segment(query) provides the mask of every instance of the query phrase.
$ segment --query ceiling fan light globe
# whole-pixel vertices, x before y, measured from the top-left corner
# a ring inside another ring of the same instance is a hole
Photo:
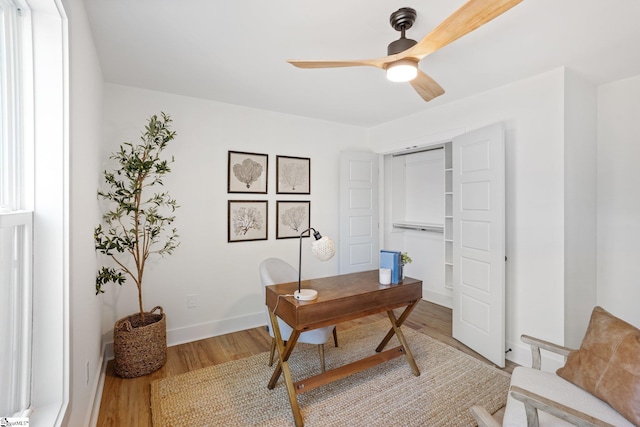
[[[386,75],[389,80],[395,82],[406,82],[414,79],[417,75],[417,64],[413,61],[404,59],[397,61],[389,65],[386,70]]]

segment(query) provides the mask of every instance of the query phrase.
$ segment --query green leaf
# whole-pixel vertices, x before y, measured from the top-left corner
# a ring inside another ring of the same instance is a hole
[[[104,170],[102,174],[105,187],[97,191],[98,199],[105,203],[106,210],[103,215],[103,222],[94,229],[95,250],[116,262],[117,267],[105,266],[100,268],[96,277],[96,294],[105,292],[103,286],[109,283],[123,284],[128,276],[141,286],[141,274],[149,254],[169,254],[179,246],[178,237],[175,228],[167,231],[166,227],[175,220],[174,212],[179,207],[167,192],[152,192],[153,186],[163,186],[162,176],[172,171],[169,165],[175,161],[174,157],[164,158],[163,151],[169,142],[175,138],[176,132],[171,129],[172,119],[163,112],[159,115],[153,115],[148,119],[138,143],[125,142],[109,157],[117,165],[112,171]],[[139,252],[137,246],[143,241],[149,244],[148,251],[144,248]],[[141,258],[132,258],[135,253],[142,253]],[[151,192],[151,196],[146,196],[147,191]]]

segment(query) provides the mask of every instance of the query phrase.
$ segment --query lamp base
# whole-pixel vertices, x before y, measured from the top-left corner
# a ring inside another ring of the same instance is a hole
[[[317,299],[318,292],[314,290],[310,289],[302,289],[302,290],[294,292],[294,298],[298,300],[308,301]]]

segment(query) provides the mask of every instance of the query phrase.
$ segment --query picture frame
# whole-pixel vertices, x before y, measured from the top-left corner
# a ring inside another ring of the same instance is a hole
[[[267,240],[268,236],[268,200],[228,200],[228,243],[237,242],[263,240]]]
[[[310,227],[310,201],[276,201],[276,239],[299,238],[301,233]],[[303,237],[309,237],[308,235]]]
[[[276,158],[276,194],[310,194],[310,158],[284,156],[278,155]]]
[[[228,182],[227,193],[244,193],[267,194],[268,174],[268,154],[234,151],[228,151]]]

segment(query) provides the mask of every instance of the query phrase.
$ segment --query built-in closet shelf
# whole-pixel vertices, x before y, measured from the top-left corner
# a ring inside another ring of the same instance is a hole
[[[444,144],[445,155],[444,158],[445,167],[444,172],[444,202],[445,206],[444,247],[444,271],[445,281],[444,285],[447,290],[452,290],[454,283],[454,258],[453,254],[454,250],[454,237],[453,233],[454,217],[454,190],[453,181],[454,177],[453,164],[453,144],[450,142]]]
[[[453,265],[449,264],[445,264],[445,282],[444,284],[445,288],[449,289],[453,289]]]
[[[442,233],[444,232],[444,224],[432,224],[412,222],[393,222],[392,225],[395,228],[405,229],[412,230],[433,232]]]
[[[445,195],[445,218],[452,218],[453,216],[453,193],[451,192],[446,192]]]
[[[444,236],[444,240],[447,241],[452,241],[454,237],[453,234],[453,217],[452,217],[445,218]]]
[[[448,142],[444,144],[445,156],[445,171],[452,171],[453,167],[453,150],[452,143]]]

